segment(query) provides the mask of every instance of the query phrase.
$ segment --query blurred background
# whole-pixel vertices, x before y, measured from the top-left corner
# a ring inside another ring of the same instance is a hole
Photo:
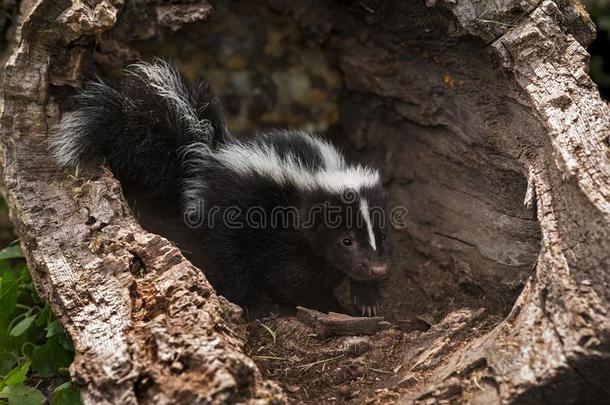
[[[590,71],[592,79],[597,83],[601,94],[606,100],[610,100],[610,0],[583,0],[583,3],[589,12],[597,28],[597,37],[588,49],[591,54]]]

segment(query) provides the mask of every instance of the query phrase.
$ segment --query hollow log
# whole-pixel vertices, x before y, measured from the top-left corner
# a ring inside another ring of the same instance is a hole
[[[355,156],[366,156],[384,167],[391,202],[407,206],[414,226],[396,230],[401,272],[394,272],[392,287],[384,295],[396,314],[420,300],[424,306],[439,303],[449,308],[455,297],[465,308],[425,321],[433,327],[410,336],[390,385],[391,401],[433,403],[445,400],[478,403],[604,403],[610,398],[610,208],[610,110],[588,75],[587,45],[595,35],[589,17],[577,1],[532,0],[485,2],[471,0],[381,1],[268,0],[255,3],[291,17],[308,37],[318,41],[340,70],[344,89],[339,101],[342,140]],[[86,403],[199,403],[284,402],[287,397],[276,381],[265,380],[255,361],[245,353],[240,309],[217,294],[204,276],[169,240],[144,230],[130,212],[118,182],[104,169],[65,173],[57,169],[46,146],[67,87],[77,88],[97,64],[118,67],[137,56],[129,41],[153,38],[179,30],[184,24],[205,24],[213,9],[206,1],[173,1],[169,4],[112,0],[78,2],[42,0],[22,2],[15,28],[8,31],[0,110],[2,187],[37,290],[52,307],[75,344],[76,358],[70,369]]]

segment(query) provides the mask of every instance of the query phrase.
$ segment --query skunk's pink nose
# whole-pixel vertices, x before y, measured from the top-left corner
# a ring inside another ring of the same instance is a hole
[[[380,278],[385,276],[387,272],[388,267],[387,263],[382,265],[376,265],[369,267],[369,271],[371,275],[372,276],[376,278]]]

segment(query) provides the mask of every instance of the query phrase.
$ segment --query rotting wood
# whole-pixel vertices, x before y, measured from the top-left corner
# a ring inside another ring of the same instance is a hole
[[[310,309],[301,307],[297,307],[297,319],[304,323],[313,327],[316,333],[319,338],[325,338],[334,335],[346,336],[357,335],[371,335],[383,330],[387,329],[391,326],[389,322],[385,321],[383,317],[353,317],[348,315],[331,312],[326,314]]]

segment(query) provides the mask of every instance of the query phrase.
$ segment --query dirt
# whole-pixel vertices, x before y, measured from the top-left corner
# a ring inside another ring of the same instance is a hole
[[[460,282],[447,267],[454,264],[441,262],[416,252],[400,233],[393,235],[401,248],[396,252],[388,279],[381,283],[381,315],[391,324],[390,328],[370,336],[335,336],[328,338],[319,338],[312,327],[297,320],[295,310],[266,301],[260,302],[257,307],[245,309],[246,324],[242,325],[246,339],[246,353],[256,361],[264,376],[278,382],[289,398],[289,403],[304,404],[331,403],[377,404],[394,403],[400,396],[409,395],[413,398],[425,397],[427,393],[427,376],[445,368],[449,374],[457,361],[455,353],[489,331],[505,317],[509,307],[503,307],[483,296],[472,294],[460,288]],[[352,309],[349,303],[349,289],[346,282],[335,293],[348,312]],[[476,382],[471,385],[479,391]]]
[[[403,314],[401,318],[391,311],[400,305],[388,303],[389,314],[386,318],[391,324],[390,328],[369,336],[333,336],[325,339],[317,336],[313,327],[298,321],[293,310],[267,302],[246,313],[248,320],[242,327],[246,337],[246,351],[258,364],[264,376],[279,383],[289,397],[289,403],[305,404],[324,403],[351,403],[377,404],[392,403],[402,395],[410,394],[414,399],[426,394],[426,376],[433,370],[444,368],[450,370],[455,360],[452,354],[488,331],[503,318],[482,308],[461,308],[454,303],[437,314],[439,319],[427,321],[420,317]],[[432,302],[425,302],[420,308],[433,308]],[[403,300],[407,304],[413,301]]]
[[[291,317],[268,316],[248,323],[248,354],[256,360],[265,377],[278,381],[282,386],[289,397],[291,403],[381,403],[397,398],[396,392],[392,389],[397,383],[395,376],[402,367],[402,352],[408,339],[407,334],[396,329],[380,332],[373,336],[360,336],[334,337],[321,340],[315,334],[312,328]]]

